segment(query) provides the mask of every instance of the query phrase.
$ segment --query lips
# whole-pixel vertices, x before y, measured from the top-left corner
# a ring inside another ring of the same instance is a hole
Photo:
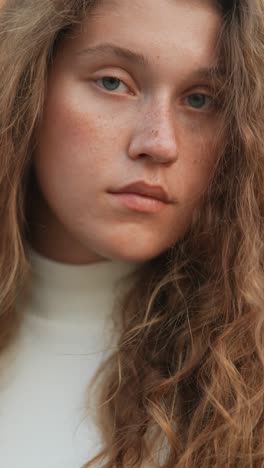
[[[112,192],[113,193],[132,193],[141,195],[155,199],[167,204],[172,202],[169,198],[168,194],[165,189],[161,186],[157,185],[151,185],[143,181],[138,181],[125,186]]]

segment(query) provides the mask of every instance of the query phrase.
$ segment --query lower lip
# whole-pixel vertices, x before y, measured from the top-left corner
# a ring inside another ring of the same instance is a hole
[[[124,205],[133,210],[140,212],[146,212],[155,213],[160,211],[166,207],[168,203],[149,197],[134,193],[112,193],[111,195],[120,203]]]

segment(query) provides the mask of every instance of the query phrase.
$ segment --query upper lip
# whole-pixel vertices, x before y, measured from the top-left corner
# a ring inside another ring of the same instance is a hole
[[[172,203],[172,199],[171,201],[167,192],[162,186],[158,185],[151,185],[144,181],[138,181],[127,185],[121,188],[114,191],[114,193],[135,193],[151,197],[166,203]]]

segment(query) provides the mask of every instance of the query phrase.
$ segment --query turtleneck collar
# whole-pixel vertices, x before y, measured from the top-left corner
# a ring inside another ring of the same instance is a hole
[[[51,321],[68,323],[78,325],[86,322],[90,320],[92,316],[97,318],[105,316],[113,304],[118,280],[138,267],[137,263],[114,260],[105,260],[100,262],[82,265],[77,265],[57,262],[41,255],[30,246],[27,250],[29,259],[31,266],[31,273],[30,286],[27,291],[26,296],[26,300],[32,314]]]

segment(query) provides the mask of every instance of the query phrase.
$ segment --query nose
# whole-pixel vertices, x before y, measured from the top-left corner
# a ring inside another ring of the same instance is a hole
[[[156,105],[155,109],[153,104],[144,111],[140,113],[140,116],[136,124],[136,127],[130,141],[128,152],[129,157],[135,160],[144,157],[148,157],[152,159],[157,163],[170,164],[174,163],[178,157],[178,146],[176,138],[176,131],[175,118],[169,104],[163,105]]]

